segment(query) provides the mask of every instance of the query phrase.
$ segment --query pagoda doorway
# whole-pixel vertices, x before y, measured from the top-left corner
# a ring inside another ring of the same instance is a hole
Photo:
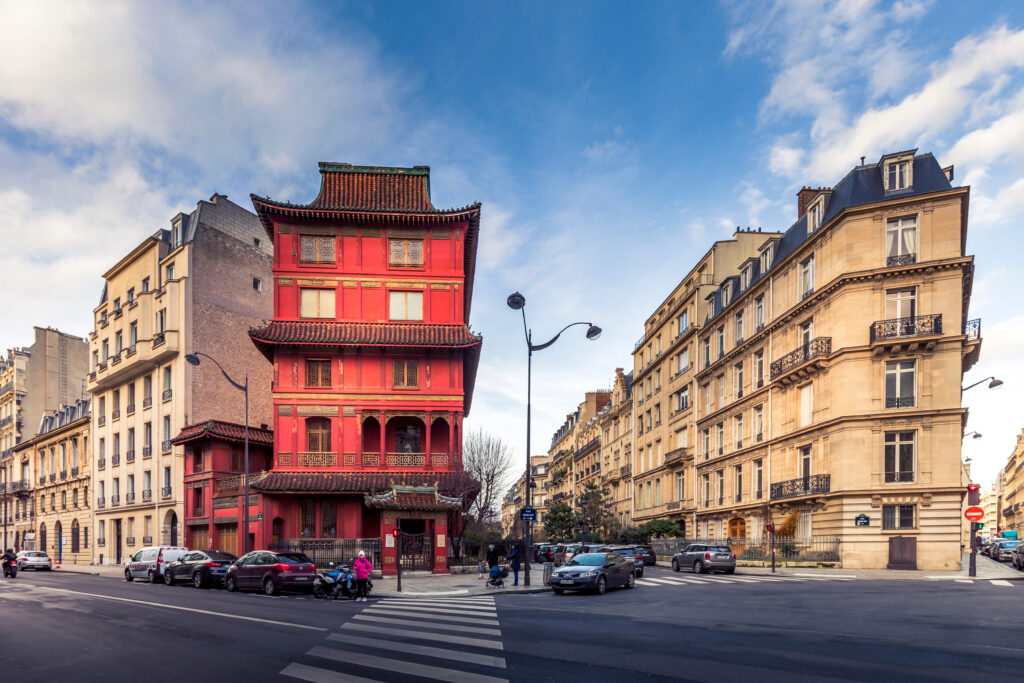
[[[429,532],[427,520],[419,519],[404,519],[399,521],[399,533],[401,544],[401,567],[403,571],[409,570],[418,571],[431,571],[433,567],[431,536]]]

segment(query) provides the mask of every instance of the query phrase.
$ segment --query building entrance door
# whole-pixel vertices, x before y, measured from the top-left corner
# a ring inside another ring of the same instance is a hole
[[[432,547],[431,540],[432,536],[427,530],[427,524],[425,520],[400,520],[401,568],[405,570],[432,570],[432,559],[431,555]]]
[[[216,549],[225,552],[238,556],[238,523],[233,524],[221,524],[216,526],[216,532],[217,536],[216,545]]]
[[[190,548],[200,550],[205,550],[209,548],[209,531],[207,526],[196,526],[189,529],[191,538],[189,545]]]
[[[115,548],[116,564],[120,565],[122,562],[122,520],[114,520],[114,536]]]
[[[728,522],[729,536],[732,551],[737,557],[742,554],[745,549],[746,541],[746,527],[745,520],[741,518],[734,518]]]
[[[889,561],[887,567],[889,569],[898,569],[917,570],[916,557],[916,537],[897,536],[889,538]]]

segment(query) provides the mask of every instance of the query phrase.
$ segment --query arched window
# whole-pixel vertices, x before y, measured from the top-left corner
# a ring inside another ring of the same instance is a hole
[[[330,452],[331,448],[331,424],[329,418],[309,418],[306,420],[307,440],[307,452]]]

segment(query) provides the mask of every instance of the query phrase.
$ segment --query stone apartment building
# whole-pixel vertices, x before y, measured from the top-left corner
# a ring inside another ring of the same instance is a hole
[[[1000,489],[998,507],[1000,511],[1000,530],[1006,530],[1017,531],[1019,535],[1024,536],[1024,479],[1024,429],[1018,436],[1016,444],[1007,461],[1000,476],[1002,484]],[[990,525],[995,521],[986,519]]]
[[[215,363],[202,356],[198,367],[185,363],[185,354],[199,352],[218,360],[227,374],[240,383],[248,379],[250,425],[271,423],[271,369],[249,340],[248,330],[272,316],[271,246],[256,215],[216,193],[207,201],[200,201],[192,212],[174,215],[170,230],[157,230],[107,271],[99,305],[94,310],[95,328],[90,334],[91,368],[87,387],[93,398],[92,474],[95,505],[92,558],[97,563],[118,563],[146,544],[184,544],[184,446],[171,443],[185,425],[216,419],[238,424],[244,421],[244,396],[225,380]]]
[[[760,535],[765,522],[795,520],[797,537],[832,536],[840,538],[843,567],[953,569],[960,565],[961,438],[968,414],[959,401],[962,376],[979,359],[980,321],[968,319],[974,259],[965,253],[968,189],[951,186],[952,167],[943,170],[933,156],[910,149],[855,168],[833,188],[802,189],[798,196],[798,219],[783,235],[764,238],[757,257],[743,262],[738,272],[715,273],[720,282],[705,298],[707,313],[697,337],[696,516],[698,536],[741,538]]]
[[[611,401],[611,393],[607,391],[594,391],[585,393],[585,399],[573,413],[568,414],[565,422],[553,435],[548,455],[550,459],[548,489],[550,493],[548,503],[564,502],[574,508],[576,498],[585,485],[586,481],[591,481],[596,475],[599,482],[600,466],[600,440],[596,423],[597,414]]]
[[[633,465],[633,400],[632,396],[633,372],[625,374],[622,368],[617,368],[609,402],[597,415],[597,429],[601,439],[600,450],[601,472],[600,482],[603,487],[615,521],[620,529],[632,525],[633,503],[632,469]]]
[[[27,456],[15,457],[14,446],[37,435],[44,414],[75,402],[85,396],[85,378],[88,368],[88,348],[85,340],[51,328],[34,327],[34,343],[28,347],[8,350],[6,357],[0,360],[0,471],[0,520],[3,524],[4,547],[24,547],[26,533],[31,542],[35,532],[34,509],[27,503],[33,487],[30,464]]]
[[[537,523],[534,527],[533,537],[537,540],[543,540],[543,519],[546,514],[549,496],[547,487],[549,458],[547,454],[531,456],[531,474],[533,494],[529,502],[537,511]],[[523,532],[522,523],[519,518],[520,509],[527,504],[525,474],[522,474],[509,489],[502,501],[501,518],[502,533],[507,537],[522,536]]]
[[[15,533],[15,545],[25,549],[45,550],[56,566],[63,564],[91,564],[90,540],[91,508],[89,503],[90,469],[89,461],[90,399],[84,398],[47,413],[42,418],[37,435],[14,447],[14,456],[20,467],[21,487],[16,493],[16,520],[22,520]]]

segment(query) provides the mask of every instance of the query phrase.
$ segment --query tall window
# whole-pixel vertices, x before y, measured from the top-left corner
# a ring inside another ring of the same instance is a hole
[[[152,444],[152,423],[147,421],[144,425],[144,431],[143,444],[144,448],[151,448]]]
[[[335,236],[322,236],[300,235],[300,262],[310,264],[331,264],[335,263]]]
[[[122,331],[117,331],[115,334],[115,355],[119,357],[123,350],[123,335]]]
[[[169,450],[169,442],[171,438],[170,431],[171,433],[171,420],[170,416],[163,416],[162,424],[163,430],[162,439],[164,443],[165,450]]]
[[[689,406],[689,386],[685,386],[678,392],[679,400],[677,409],[681,411],[687,409]]]
[[[316,501],[309,499],[301,500],[300,509],[300,535],[303,537],[314,537],[316,532],[315,521],[315,515]]]
[[[683,334],[688,328],[688,310],[684,309],[678,318],[678,326],[679,330],[678,334]]]
[[[800,425],[801,427],[809,425],[813,420],[813,383],[809,383],[799,388],[799,398],[800,404],[799,409]]]
[[[102,362],[107,363],[109,359],[110,355],[109,350],[109,340],[105,339],[102,342]]]
[[[917,228],[917,216],[907,216],[888,219],[886,226],[886,266],[890,267],[915,263],[918,251]]]
[[[656,479],[654,482],[654,505],[661,505],[661,494],[660,479]]]
[[[737,448],[742,448],[743,432],[743,414],[741,413],[735,415],[733,421],[734,436]]]
[[[799,289],[800,297],[805,298],[814,292],[814,256],[812,255],[800,263],[799,274]]]
[[[156,334],[163,334],[166,330],[166,308],[157,311],[156,316]]]
[[[701,486],[701,496],[704,506],[708,506],[710,503],[710,479],[709,474],[706,473],[702,475]]]
[[[689,367],[689,351],[688,347],[683,349],[678,356],[679,360],[678,371],[682,372]]]
[[[412,360],[395,360],[393,363],[393,386],[396,388],[418,388],[418,361]]]
[[[799,475],[801,479],[809,480],[811,473],[811,459],[812,457],[811,446],[804,446],[799,448],[798,454],[799,460]]]
[[[711,354],[710,349],[710,338],[705,338],[702,342],[702,348],[703,364],[706,369],[710,364],[710,358]]]
[[[764,410],[763,405],[758,405],[753,408],[753,432],[755,441],[759,442],[763,440],[764,434]]]
[[[720,456],[724,451],[724,444],[725,440],[724,433],[724,422],[721,422],[716,425],[716,430],[717,452]]]
[[[724,373],[717,376],[716,381],[718,389],[718,402],[717,407],[721,408],[725,402],[725,386],[726,384],[725,375]]]
[[[754,322],[758,331],[765,325],[765,312],[764,297],[760,296],[755,299],[754,306]]]
[[[884,459],[885,482],[913,482],[915,478],[915,431],[885,432]]]
[[[735,343],[740,343],[744,338],[744,313],[741,311],[735,315]]]
[[[138,328],[137,321],[132,321],[129,326],[129,351],[134,351],[136,345],[138,340]]]
[[[734,469],[734,495],[736,503],[742,501],[743,484],[742,466],[738,465]]]
[[[773,257],[773,245],[768,245],[760,255],[760,271],[762,274],[767,272],[771,268]]]
[[[423,240],[403,239],[391,239],[389,242],[389,265],[392,267],[422,267],[424,263],[423,244]]]
[[[711,450],[710,435],[710,429],[704,429],[701,433],[702,445],[702,449],[705,461],[710,455]]]
[[[813,321],[813,320],[808,320],[800,325],[798,329],[799,331],[799,344],[805,348],[808,353],[810,351],[809,346],[814,337]]]
[[[882,526],[883,530],[890,530],[911,529],[915,528],[915,505],[882,505]]]
[[[716,494],[717,504],[720,505],[724,504],[724,478],[725,480],[724,470],[718,470],[716,474]]]
[[[423,292],[390,291],[389,294],[389,319],[394,320],[419,321],[423,321]]]
[[[916,314],[916,288],[906,288],[904,289],[894,289],[886,291],[885,314],[886,319],[913,318]],[[903,331],[903,327],[897,326],[897,334]]]
[[[143,395],[144,400],[152,400],[152,387],[153,383],[152,376],[151,374],[145,376],[143,382]]]
[[[724,354],[725,346],[725,337],[724,326],[718,328],[716,332],[717,354],[717,358],[721,358]]]
[[[307,359],[306,364],[306,386],[313,387],[331,387],[331,361],[324,359]]]
[[[808,208],[808,232],[812,232],[821,226],[824,210],[824,197],[820,195]]]
[[[320,536],[326,538],[333,538],[337,537],[337,508],[336,501],[326,500],[322,503],[321,510],[321,531]]]
[[[743,363],[741,362],[735,365],[733,369],[734,385],[734,390],[736,398],[739,398],[743,396],[744,377],[743,367]]]
[[[681,501],[685,499],[685,473],[681,472],[676,474],[675,480],[676,486],[676,500]]]
[[[763,459],[758,459],[753,461],[753,494],[756,499],[759,499],[763,497]]]
[[[300,318],[334,318],[336,314],[334,289],[300,288]]]
[[[916,369],[914,360],[904,360],[900,361],[885,362],[885,408],[892,408],[913,407],[915,403],[916,389]]]
[[[329,418],[318,417],[313,418],[307,418],[305,422],[307,434],[307,451],[312,452],[330,452],[331,448],[331,424]]]
[[[705,401],[705,409],[704,414],[706,415],[711,412],[711,397],[712,395],[710,383],[708,383],[703,385],[703,390]]]
[[[755,383],[756,388],[761,388],[764,384],[764,353],[762,349],[753,354],[753,369],[754,375],[753,379]]]

